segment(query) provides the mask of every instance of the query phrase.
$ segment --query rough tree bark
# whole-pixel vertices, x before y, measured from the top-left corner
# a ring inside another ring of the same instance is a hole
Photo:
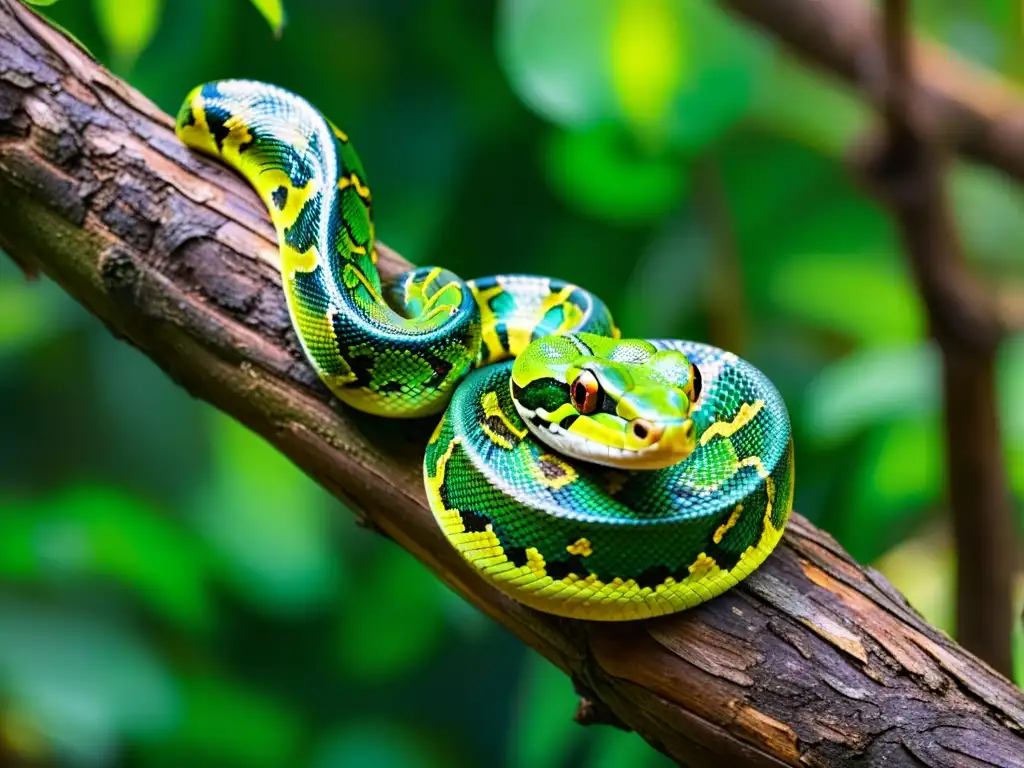
[[[673,759],[689,766],[1023,765],[1024,759],[1024,694],[923,620],[881,575],[854,562],[830,537],[796,514],[779,549],[748,581],[702,608],[652,621],[615,625],[563,620],[526,609],[484,584],[444,541],[426,507],[419,462],[430,427],[363,416],[335,404],[304,361],[289,325],[277,272],[277,251],[265,211],[254,194],[228,171],[185,150],[174,138],[169,118],[15,0],[0,0],[0,246],[28,270],[43,271],[194,395],[207,400],[257,431],[359,514],[364,521],[419,557],[455,590],[570,675],[585,698],[576,716],[583,723],[608,722],[634,730]],[[402,258],[383,248],[382,269],[389,275],[407,268]]]

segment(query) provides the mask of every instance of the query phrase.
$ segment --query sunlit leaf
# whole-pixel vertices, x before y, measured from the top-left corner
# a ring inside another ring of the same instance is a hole
[[[807,439],[822,445],[832,445],[848,439],[859,432],[880,423],[935,413],[939,406],[939,384],[940,368],[937,352],[932,346],[921,344],[912,346],[869,348],[861,349],[823,369],[819,375],[807,388],[805,404],[798,415],[806,425]]]
[[[556,3],[539,0],[505,0],[500,7],[498,28],[501,59],[513,88],[532,110],[573,131],[608,122],[630,128],[635,136],[654,148],[670,145],[693,153],[717,137],[746,111],[770,50],[769,46],[705,0],[566,0]]]
[[[825,75],[790,57],[777,57],[773,66],[767,69],[761,87],[756,91],[750,115],[751,123],[841,160],[854,140],[865,130],[871,116],[867,107],[856,99],[853,94],[840,89]]]
[[[264,17],[269,24],[275,36],[280,37],[285,24],[285,16],[283,0],[251,0],[252,4]]]
[[[350,593],[346,608],[341,614],[337,640],[337,653],[343,669],[350,677],[373,680],[401,675],[419,664],[435,650],[444,635],[441,592],[444,588],[426,568],[405,551],[395,546],[387,546],[379,549],[371,564],[360,571],[358,587]]]
[[[569,755],[581,740],[583,732],[571,717],[579,701],[569,678],[557,668],[538,654],[530,653],[525,660],[518,697],[518,714],[516,736],[511,742],[512,752],[509,763],[514,768],[556,768],[569,763]]]
[[[770,68],[773,52],[771,42],[738,22],[709,0],[674,0],[684,33],[682,39],[685,63],[679,62],[686,76],[680,80],[664,118],[663,133],[673,146],[693,155],[724,136],[750,109],[754,96]],[[635,4],[633,0],[619,0],[627,4]]]
[[[863,342],[875,344],[914,341],[922,337],[924,330],[923,314],[909,279],[903,270],[895,264],[881,262],[876,259],[835,257],[821,252],[800,254],[776,266],[769,288],[769,295],[780,312],[788,314],[807,323],[812,327],[823,328]]]
[[[611,11],[610,62],[612,88],[622,113],[628,121],[643,131],[655,130],[664,122],[679,83],[689,75],[689,62],[684,55],[688,42],[684,37],[686,30],[677,0],[617,0]]]
[[[131,629],[103,613],[46,607],[6,595],[0,597],[0,678],[4,683],[5,693],[44,732],[51,744],[77,764],[101,765],[125,737],[154,737],[167,732],[175,723],[178,694],[169,672]]]
[[[130,69],[139,55],[151,42],[157,30],[163,9],[163,0],[93,0],[93,6],[97,24],[118,66],[123,70]]]
[[[611,128],[599,128],[580,132],[557,132],[551,136],[544,159],[544,167],[551,185],[568,202],[580,210],[595,217],[626,223],[636,223],[654,220],[664,216],[678,206],[686,186],[683,168],[671,157],[653,157],[640,152],[619,132]]]
[[[39,6],[47,6],[52,5],[58,1],[56,0],[24,0],[29,4]]]

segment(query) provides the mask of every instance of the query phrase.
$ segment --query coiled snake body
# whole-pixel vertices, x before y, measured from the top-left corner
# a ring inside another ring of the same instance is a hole
[[[486,578],[522,603],[559,615],[600,620],[645,618],[677,611],[713,598],[751,573],[777,545],[792,505],[793,449],[787,411],[775,387],[761,372],[729,352],[695,342],[622,340],[603,301],[575,285],[545,277],[502,275],[465,282],[442,268],[417,268],[383,285],[377,271],[371,197],[362,166],[347,137],[306,101],[275,86],[249,81],[221,81],[204,84],[188,95],[177,118],[177,134],[188,146],[221,158],[247,178],[266,203],[279,236],[284,286],[291,318],[306,355],[325,384],[347,405],[379,416],[401,418],[444,413],[425,450],[424,479],[431,508],[448,541]]]

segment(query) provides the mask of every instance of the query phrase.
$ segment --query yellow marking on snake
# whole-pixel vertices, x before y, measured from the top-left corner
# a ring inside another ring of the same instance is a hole
[[[500,284],[485,290],[479,290],[475,285],[471,285],[471,290],[478,305],[481,313],[481,322],[483,333],[482,339],[486,353],[485,358],[493,359],[503,355],[504,349],[497,330],[496,316],[490,304],[491,299],[505,292]]]
[[[361,270],[353,264],[350,263],[345,265],[345,275],[351,274],[361,283],[374,301],[379,304],[384,304],[383,299]]]
[[[347,176],[342,176],[339,180],[337,186],[339,191],[343,190],[350,186],[355,189],[359,197],[365,201],[370,201],[371,197],[371,193],[369,187],[363,184],[356,173],[352,172]]]
[[[739,519],[743,508],[743,504],[738,504],[732,513],[728,521],[720,526],[713,535],[713,543],[720,544],[726,533],[735,526]]]
[[[700,445],[705,446],[714,436],[730,437],[752,420],[765,405],[764,400],[757,400],[752,404],[744,403],[734,419],[728,422],[714,422],[701,434]]]
[[[594,551],[591,542],[586,538],[581,538],[572,544],[566,547],[567,552],[572,555],[578,555],[582,557],[587,557]]]
[[[510,450],[516,446],[506,437],[495,432],[488,423],[487,419],[493,417],[502,422],[506,429],[520,440],[524,438],[528,431],[525,427],[521,428],[516,428],[501,409],[496,391],[487,391],[480,402],[484,412],[485,419],[480,422],[480,428],[488,437],[493,442],[503,448]]]
[[[582,317],[582,311],[574,304],[567,301],[575,289],[574,285],[568,285],[556,293],[550,293],[544,296],[535,309],[532,322],[523,327],[508,327],[509,350],[514,356],[519,354],[530,344],[534,328],[542,322],[546,314],[552,309],[561,305],[565,305],[564,318],[558,329],[558,333],[576,327]]]

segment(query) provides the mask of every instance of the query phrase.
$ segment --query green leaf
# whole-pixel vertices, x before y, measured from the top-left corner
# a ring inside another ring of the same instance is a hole
[[[604,63],[606,41],[609,35],[610,12],[616,0],[561,0],[555,4],[547,0],[503,0],[498,5],[497,44],[499,56],[512,87],[528,107],[546,118],[562,125],[580,127],[592,124],[614,112],[614,98]]]
[[[39,6],[47,6],[52,5],[58,1],[56,0],[24,0],[29,4]]]
[[[963,237],[966,252],[988,267],[1024,275],[1020,254],[1024,247],[1024,190],[997,171],[963,163],[957,163],[950,174],[953,209]]]
[[[847,513],[836,517],[830,530],[855,559],[866,562],[875,558],[921,524],[925,511],[933,508],[941,500],[944,480],[942,437],[938,417],[904,420],[879,427],[873,431],[867,441],[862,453],[846,458],[849,491]]]
[[[333,730],[315,752],[311,762],[312,768],[422,768],[454,764],[449,760],[441,760],[429,742],[410,729],[391,722],[366,719],[361,719]]]
[[[0,361],[12,355],[37,346],[56,335],[65,325],[62,297],[49,289],[50,285],[30,285],[15,277],[6,277],[0,269]]]
[[[634,768],[669,768],[676,764],[666,756],[656,750],[637,734],[620,730],[616,728],[603,728],[592,731],[594,737],[590,752],[590,758],[587,763],[587,768],[619,768],[623,766]]]
[[[940,365],[937,352],[931,345],[920,344],[912,346],[893,346],[881,348],[862,348],[824,368],[806,390],[804,407],[799,413],[808,440],[819,446],[832,446],[844,441],[880,423],[937,413],[940,403],[939,383]]]
[[[925,333],[923,313],[905,270],[895,263],[864,257],[850,258],[819,252],[803,252],[778,265],[772,276],[768,289],[771,302],[779,311],[814,326],[847,336],[866,344],[877,344],[916,341]]]
[[[79,580],[89,577],[107,578],[130,589],[157,614],[190,630],[207,628],[213,618],[206,587],[206,564],[194,541],[170,517],[115,489],[81,484],[40,502],[0,506],[0,574],[21,580],[44,578],[49,581]]]
[[[233,681],[211,675],[190,675],[181,680],[181,720],[175,731],[161,742],[173,752],[180,751],[182,759],[176,764],[193,764],[200,755],[210,760],[209,764],[247,766],[262,768],[296,764],[296,756],[302,733],[302,725],[298,718],[280,703]],[[244,738],[226,738],[225,734],[244,734]]]
[[[519,692],[517,728],[515,738],[511,740],[512,753],[510,763],[513,768],[556,768],[570,763],[569,756],[582,739],[583,731],[574,721],[572,715],[576,707],[578,699],[567,676],[551,663],[536,653],[529,653],[525,659]]]
[[[0,677],[3,681],[5,698],[12,700],[19,711],[34,722],[53,747],[69,759],[57,761],[61,764],[102,765],[125,738],[152,738],[168,732],[174,726],[177,710],[177,691],[169,671],[132,630],[112,616],[98,614],[94,608],[87,612],[35,604],[3,594],[0,598]]]
[[[550,138],[544,160],[544,168],[550,184],[566,201],[587,214],[612,221],[632,224],[656,220],[665,216],[679,205],[686,183],[679,163],[671,157],[655,157],[639,151],[617,130],[609,126],[582,131],[554,133]]]
[[[97,24],[110,49],[111,54],[118,69],[125,71],[131,69],[139,55],[151,42],[157,30],[163,8],[163,0],[132,0],[128,2],[121,0],[92,0]]]
[[[444,635],[442,592],[445,588],[426,568],[408,553],[395,546],[385,546],[378,549],[372,562],[361,570],[358,589],[352,591],[340,619],[337,638],[339,662],[346,674],[355,679],[377,681],[401,676],[423,662],[439,645]]]
[[[191,515],[195,525],[217,555],[217,562],[226,580],[238,594],[264,610],[280,614],[294,614],[324,604],[335,596],[342,581],[341,549],[332,542],[331,513],[338,505],[320,488],[264,440],[223,414],[212,413],[211,437],[215,472],[209,485],[199,489]]]
[[[1006,448],[1006,458],[1011,486],[1018,498],[1023,516],[1024,514],[1024,400],[1019,395],[1024,389],[1024,333],[1019,333],[1005,341],[1000,351],[998,371],[998,385],[1001,409],[1001,420]]]
[[[803,144],[838,160],[842,160],[848,148],[866,129],[871,115],[868,109],[849,92],[835,87],[834,83],[825,75],[790,57],[777,57],[773,66],[767,70],[763,82],[755,95],[749,121],[778,135]]]
[[[768,44],[736,23],[706,0],[583,0],[506,0],[499,6],[498,43],[502,63],[514,90],[532,110],[564,127],[577,130],[607,123],[628,128],[632,135],[651,147],[671,146],[693,153],[719,136],[746,112],[771,50]]]
[[[261,13],[268,23],[276,37],[280,37],[282,33],[286,21],[283,0],[251,0],[254,7]]]

